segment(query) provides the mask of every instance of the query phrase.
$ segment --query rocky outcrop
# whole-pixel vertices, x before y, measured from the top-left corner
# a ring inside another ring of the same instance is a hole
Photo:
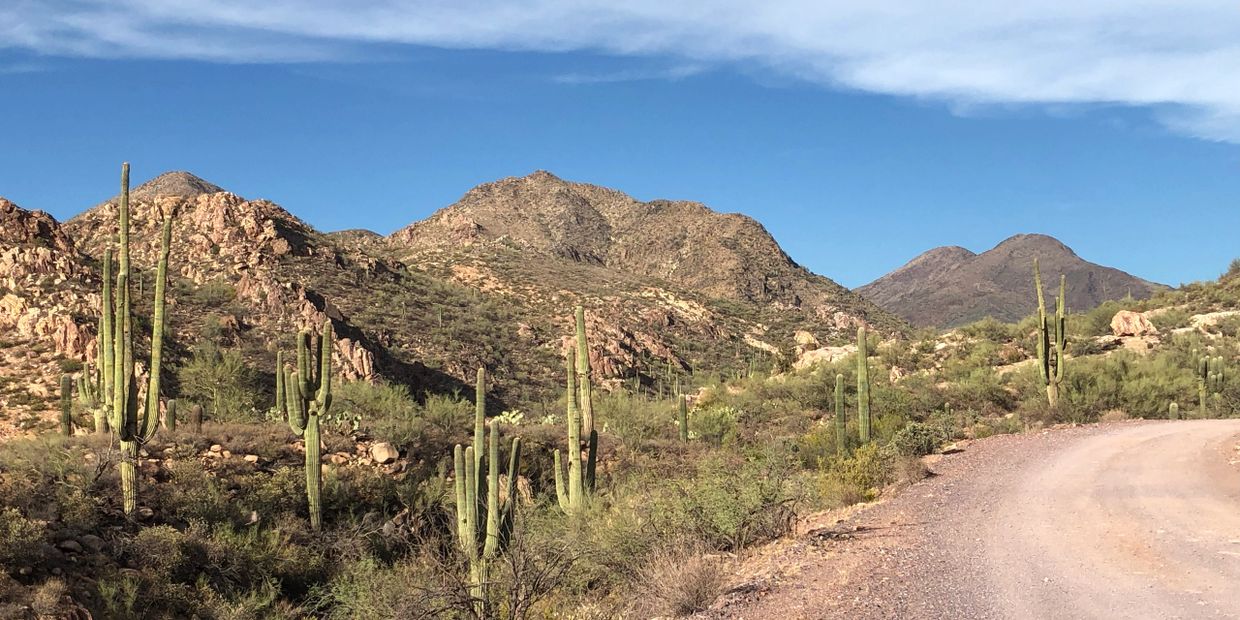
[[[1121,310],[1115,314],[1110,323],[1112,333],[1115,337],[1158,335],[1158,330],[1150,320],[1144,314],[1126,310]]]

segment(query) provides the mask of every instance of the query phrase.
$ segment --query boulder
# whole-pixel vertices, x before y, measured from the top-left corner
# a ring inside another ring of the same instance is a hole
[[[813,334],[807,331],[799,330],[794,333],[794,338],[796,345],[803,347],[807,350],[814,349],[819,346],[819,342]]]
[[[1115,314],[1111,321],[1111,330],[1113,335],[1118,337],[1156,335],[1159,331],[1144,314],[1126,310],[1121,310]]]
[[[399,458],[399,450],[392,444],[388,442],[380,442],[372,445],[369,451],[372,460],[378,464],[389,464]]]

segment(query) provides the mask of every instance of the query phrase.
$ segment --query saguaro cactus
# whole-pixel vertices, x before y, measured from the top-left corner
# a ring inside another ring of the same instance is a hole
[[[164,415],[166,428],[171,432],[175,432],[177,423],[177,399],[169,399],[166,404],[166,410]]]
[[[1066,319],[1065,315],[1066,291],[1066,277],[1061,275],[1059,294],[1056,300],[1056,313],[1053,319],[1047,315],[1039,264],[1035,257],[1034,262],[1034,277],[1038,306],[1038,327],[1037,350],[1039,375],[1045,387],[1049,405],[1056,407],[1059,399],[1059,389],[1064,377],[1066,342]]]
[[[687,401],[684,394],[678,395],[678,416],[679,438],[682,443],[686,443],[689,441],[688,412]]]
[[[302,331],[297,338],[297,350],[296,369],[281,367],[276,370],[283,375],[282,383],[285,391],[284,406],[290,428],[296,435],[304,438],[306,490],[311,529],[320,530],[322,525],[322,510],[321,497],[322,475],[320,430],[320,417],[329,414],[332,401],[331,378],[332,373],[331,360],[334,343],[332,324],[329,320],[324,322],[319,344],[318,360],[312,360],[309,348],[310,332]],[[279,363],[283,363],[282,356],[278,356]]]
[[[509,459],[506,492],[501,498],[499,491],[500,482],[498,444],[499,440],[499,420],[494,420],[489,423],[490,431],[485,460],[481,458],[482,442],[466,447],[456,444],[453,454],[455,477],[456,515],[458,544],[469,565],[471,595],[477,617],[486,618],[489,604],[489,564],[505,549],[513,528],[517,494],[516,483],[518,476],[520,453],[520,439],[513,437]],[[481,465],[485,462],[487,470],[486,476],[483,480]]]
[[[1202,355],[1195,349],[1194,353],[1197,358],[1197,380],[1200,417],[1208,417],[1209,413],[1208,399],[1211,394],[1216,402],[1221,402],[1221,393],[1225,384],[1224,363],[1223,357],[1219,356],[1212,358],[1208,355]]]
[[[61,376],[60,387],[60,422],[62,434],[68,436],[72,436],[72,379],[70,375],[66,374]]]
[[[585,314],[583,306],[578,305],[574,307],[575,329],[576,361],[577,382],[579,394],[578,399],[581,415],[582,434],[588,438],[594,431],[595,425],[592,401],[592,390],[591,371],[586,333]]]
[[[844,388],[844,383],[845,379],[843,374],[836,374],[835,381],[834,399],[835,405],[834,424],[837,448],[837,455],[842,456],[847,452],[846,422]]]
[[[170,245],[172,214],[166,214],[163,225],[154,308],[150,375],[146,406],[140,406],[134,368],[133,323],[130,292],[129,195],[129,164],[122,165],[121,191],[119,209],[119,264],[114,290],[110,283],[110,258],[105,252],[104,295],[110,303],[103,303],[101,323],[104,334],[102,367],[112,369],[111,384],[109,425],[120,438],[121,459],[119,464],[124,512],[129,515],[136,509],[137,491],[136,463],[140,445],[150,440],[158,426],[159,381],[162,358],[162,335],[164,327],[165,284]]]
[[[1172,420],[1177,420],[1180,418],[1179,409],[1179,405],[1175,402],[1171,402],[1169,406],[1168,418]]]
[[[868,366],[868,345],[866,328],[863,326],[858,328],[858,340],[857,379],[858,383],[857,400],[859,436],[862,444],[870,442],[871,433],[870,388]]]
[[[196,403],[191,406],[190,413],[190,421],[193,427],[193,432],[196,434],[202,434],[203,416],[203,408],[200,404]]]

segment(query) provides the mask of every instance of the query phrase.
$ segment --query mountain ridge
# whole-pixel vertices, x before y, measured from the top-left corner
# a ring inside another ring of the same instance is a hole
[[[981,254],[956,246],[943,246],[926,251],[895,270],[855,290],[861,295],[919,327],[954,327],[989,316],[1007,322],[1017,321],[1031,313],[1036,305],[1032,289],[1032,261],[1039,258],[1047,294],[1057,294],[1058,275],[1066,275],[1069,308],[1073,311],[1089,310],[1107,300],[1120,299],[1129,294],[1140,300],[1168,287],[1130,275],[1123,271],[1084,260],[1071,248],[1052,236],[1035,233],[1023,233],[1010,236]]]

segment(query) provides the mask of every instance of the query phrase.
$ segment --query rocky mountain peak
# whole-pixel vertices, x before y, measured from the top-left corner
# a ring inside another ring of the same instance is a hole
[[[226,190],[187,171],[169,171],[161,174],[152,179],[141,184],[131,190],[131,198],[144,198],[158,196],[194,197],[198,195],[220,193]]]

